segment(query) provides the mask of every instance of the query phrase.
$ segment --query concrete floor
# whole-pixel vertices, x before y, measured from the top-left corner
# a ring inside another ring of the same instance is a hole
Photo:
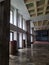
[[[34,46],[34,49],[30,48],[26,49],[28,48],[23,49],[19,49],[18,55],[17,56],[13,56],[11,55],[10,54],[9,65],[49,65],[49,49],[46,47],[47,48],[43,48],[46,46],[43,47],[37,48],[39,47]],[[47,46],[48,46],[48,45],[47,44]]]

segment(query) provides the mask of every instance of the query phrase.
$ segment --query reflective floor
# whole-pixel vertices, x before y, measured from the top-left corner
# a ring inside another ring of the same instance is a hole
[[[29,49],[24,48],[26,49],[19,49],[18,55],[16,56],[14,56],[10,55],[9,65],[34,65],[33,62],[33,52],[30,51],[34,51],[29,48]]]
[[[23,49],[19,49],[19,51],[17,55],[18,56],[14,56],[10,55],[9,65],[49,65],[49,50],[46,46],[46,48],[43,47],[37,48],[34,47],[34,48],[35,49],[31,48],[26,49],[28,48]]]

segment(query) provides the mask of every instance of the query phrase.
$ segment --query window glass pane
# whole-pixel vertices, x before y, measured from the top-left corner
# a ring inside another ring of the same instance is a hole
[[[10,41],[12,41],[12,33],[10,31]]]
[[[32,28],[30,28],[30,32],[32,35]]]
[[[22,48],[22,33],[19,33],[19,47]]]
[[[15,8],[14,13],[14,25],[17,26],[17,10]]]
[[[18,28],[20,24],[20,17],[18,15]]]
[[[22,17],[20,15],[20,28],[22,28]]]
[[[10,11],[10,22],[12,25],[13,21],[13,13],[14,12]]]
[[[14,32],[14,40],[17,40],[17,32]]]
[[[22,28],[22,17],[19,13],[18,23],[18,27],[21,28]]]
[[[27,31],[26,26],[26,22],[23,18],[23,30]]]

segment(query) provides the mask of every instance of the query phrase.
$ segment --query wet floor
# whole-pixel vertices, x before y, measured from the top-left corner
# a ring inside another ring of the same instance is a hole
[[[18,56],[14,56],[10,55],[9,65],[49,65],[49,48],[48,50],[46,46],[46,48],[40,47],[41,48],[37,48],[31,49],[32,48],[19,49],[19,51],[17,55]]]

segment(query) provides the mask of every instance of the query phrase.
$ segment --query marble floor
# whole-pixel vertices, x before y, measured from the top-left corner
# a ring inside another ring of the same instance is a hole
[[[9,64],[10,65],[49,65],[49,48],[48,50],[46,46],[46,48],[42,47],[39,48],[34,46],[34,48],[30,48],[20,49],[19,48],[17,56],[10,55]]]
[[[17,50],[19,51],[17,56],[10,55],[9,64],[10,65],[34,65],[33,62],[33,52],[30,51],[33,51],[29,48],[30,49],[24,48],[26,49],[21,49]]]

